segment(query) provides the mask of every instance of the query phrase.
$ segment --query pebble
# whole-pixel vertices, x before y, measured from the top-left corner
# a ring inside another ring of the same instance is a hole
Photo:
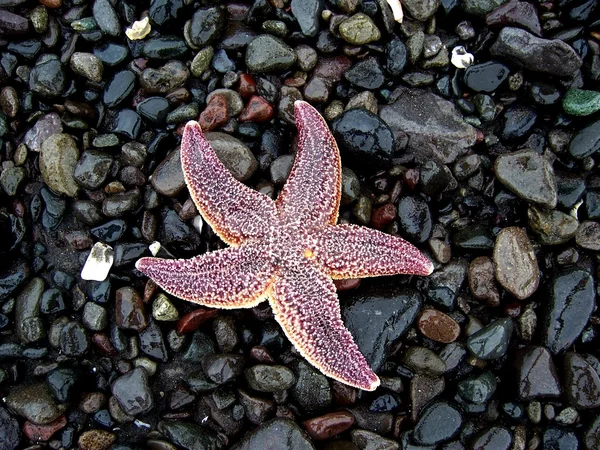
[[[59,344],[59,348],[65,355],[75,357],[85,354],[89,349],[90,344],[88,335],[82,325],[79,322],[73,321],[68,323],[60,330]]]
[[[494,426],[487,429],[478,435],[473,442],[472,445],[473,450],[485,450],[489,448],[492,448],[496,450],[508,450],[512,448],[513,440],[513,435],[507,428],[500,426]]]
[[[542,320],[542,342],[554,355],[569,348],[576,340],[582,332],[589,320],[595,305],[594,281],[589,273],[579,268],[571,267],[558,272],[550,280],[547,285],[548,291],[546,299],[547,303]]]
[[[528,219],[528,223],[532,230],[538,235],[538,239],[542,244],[549,245],[559,245],[567,242],[576,235],[579,225],[578,221],[570,215],[558,210],[548,210],[543,208],[531,207],[527,211]]]
[[[332,400],[332,394],[328,379],[320,372],[315,369],[303,360],[299,360],[293,368],[296,376],[296,382],[290,389],[292,397],[306,415],[315,415],[320,413],[327,409],[331,404]]]
[[[150,178],[151,186],[160,194],[169,197],[174,197],[180,194],[186,187],[184,178],[180,162],[180,151],[176,150],[169,153],[160,163],[156,168]]]
[[[574,407],[578,409],[593,409],[600,406],[600,373],[598,373],[598,360],[596,359],[596,367],[592,366],[588,360],[578,353],[569,352],[564,355],[564,366],[563,370],[564,376],[565,395],[569,403]]]
[[[491,306],[497,306],[500,302],[500,296],[497,288],[494,282],[495,278],[495,266],[493,260],[486,256],[479,256],[470,262],[468,273],[469,288],[473,296],[478,299],[483,301]]]
[[[525,299],[531,296],[538,288],[540,275],[537,261],[533,247],[524,229],[517,227],[506,227],[497,236],[494,248],[493,259],[495,267],[495,275],[498,282],[508,291],[517,298],[521,300]]]
[[[90,53],[78,52],[74,52],[70,59],[70,66],[74,73],[80,75],[93,82],[100,83],[103,78],[103,67],[102,63],[98,57]]]
[[[110,108],[113,108],[119,105],[132,93],[135,86],[136,76],[131,70],[123,70],[114,74],[111,80],[106,84],[103,95],[103,101],[106,106]]]
[[[553,209],[557,203],[557,184],[555,175],[552,166],[547,159],[532,150],[523,150],[502,155],[497,158],[494,166],[494,170],[498,178],[507,188],[520,197],[527,201]]]
[[[136,105],[136,112],[143,118],[148,120],[153,123],[160,125],[165,123],[171,107],[167,99],[160,97],[148,97]]]
[[[83,432],[78,439],[78,448],[81,450],[108,450],[114,443],[117,439],[117,435],[108,431],[98,429],[94,429]]]
[[[438,445],[451,439],[458,434],[463,422],[463,418],[461,412],[455,407],[449,403],[444,401],[435,401],[424,410],[417,424],[416,424],[412,434],[414,441],[419,445]]]
[[[514,326],[511,318],[503,318],[494,321],[469,337],[467,340],[467,348],[477,357],[484,360],[491,360],[501,358],[507,352]]]
[[[542,32],[537,10],[531,3],[516,0],[507,2],[497,7],[486,16],[486,24],[491,27],[508,25],[512,25],[523,28],[533,34],[539,37]]]
[[[542,442],[543,449],[556,449],[560,450],[567,449],[579,449],[579,440],[574,432],[560,427],[560,428],[552,426],[546,429],[543,435]]]
[[[371,90],[380,88],[383,84],[385,80],[383,70],[377,58],[373,57],[369,57],[362,60],[357,63],[344,73],[344,78],[353,85],[359,88],[366,89],[371,89]]]
[[[585,221],[580,224],[575,237],[576,242],[580,247],[594,251],[600,251],[600,223],[592,221]]]
[[[248,46],[246,52],[245,61],[250,71],[258,73],[263,73],[288,69],[296,63],[297,56],[293,49],[291,48],[280,39],[270,35],[258,35]]]
[[[258,161],[248,146],[238,139],[228,134],[219,132],[211,132],[205,134],[206,139],[209,141],[219,159],[236,179],[243,182],[251,178],[258,168]]]
[[[272,366],[260,364],[252,367],[246,370],[245,376],[249,386],[253,389],[260,392],[279,392],[291,388],[295,383],[295,375],[291,370],[284,366],[280,366],[276,365]]]
[[[159,293],[153,303],[152,308],[152,314],[155,319],[159,321],[175,321],[179,319],[179,314],[177,310],[173,304],[165,294]]]
[[[150,94],[157,94],[162,95],[167,94],[184,85],[190,77],[190,70],[180,61],[172,60],[157,68],[145,68],[139,78],[140,85],[143,89]]]
[[[463,399],[473,404],[483,404],[488,402],[494,394],[497,387],[497,382],[495,376],[490,372],[483,372],[481,375],[470,377],[458,383],[457,387],[457,391]]]
[[[600,120],[596,120],[578,131],[571,140],[569,144],[569,152],[575,159],[583,159],[593,155],[600,149]]]
[[[67,418],[63,415],[53,422],[49,424],[43,425],[38,425],[28,421],[23,425],[23,432],[30,440],[35,441],[49,441],[52,436],[59,430],[65,427],[67,423]]]
[[[569,89],[563,97],[562,102],[563,109],[567,114],[575,116],[588,116],[600,110],[600,92],[588,90],[576,89]]]
[[[342,21],[339,25],[339,32],[341,37],[347,42],[353,45],[362,45],[377,41],[381,38],[381,32],[369,16],[362,13],[358,13]]]
[[[410,347],[405,353],[403,359],[403,363],[408,367],[417,373],[433,377],[441,375],[447,370],[444,362],[436,353],[429,349],[424,347],[418,347]]]
[[[559,397],[562,393],[562,389],[556,368],[553,361],[550,353],[546,348],[539,346],[530,346],[519,350],[515,358],[515,366],[517,370],[518,384],[518,395],[520,400],[529,401],[536,399]]]
[[[6,405],[17,414],[35,424],[42,425],[46,425],[51,423],[58,419],[66,410],[66,405],[56,403],[45,383],[34,383],[26,386],[22,386],[12,389],[5,398]]]
[[[228,103],[226,97],[220,94],[212,96],[206,107],[201,113],[198,121],[203,131],[207,132],[226,124],[229,119],[230,113]]]
[[[385,438],[374,432],[361,429],[355,429],[350,432],[352,442],[355,446],[347,446],[348,450],[357,448],[360,450],[368,450],[372,448],[376,449],[397,450],[400,448],[398,443],[393,440]]]
[[[498,89],[507,78],[510,72],[509,68],[505,65],[494,61],[487,62],[470,66],[465,72],[463,78],[466,86],[476,92],[492,93]]]
[[[417,323],[418,327],[422,334],[436,342],[447,343],[454,342],[460,334],[460,327],[454,319],[438,310],[432,309],[425,309],[420,315]]]
[[[92,9],[93,16],[98,26],[102,32],[110,36],[116,37],[120,36],[122,32],[121,27],[117,13],[109,0],[95,0]]]
[[[112,385],[111,391],[126,414],[134,416],[145,413],[151,410],[154,404],[152,392],[150,388],[148,376],[144,368],[138,367],[116,379]]]
[[[17,325],[15,331],[22,344],[29,344],[38,341],[44,337],[45,331],[43,322],[40,315],[40,309],[42,297],[44,290],[44,282],[41,278],[37,277],[31,280],[23,289],[16,299],[15,314],[15,321]]]
[[[284,418],[276,418],[262,424],[254,430],[244,435],[240,441],[232,447],[232,450],[252,450],[272,447],[273,443],[277,443],[278,449],[283,450],[314,450],[314,446],[306,434],[294,421]]]
[[[224,8],[217,6],[205,8],[198,8],[193,15],[191,21],[185,24],[191,46],[198,48],[208,45],[217,39],[224,29],[226,18],[226,14]]]
[[[144,305],[142,298],[132,287],[122,287],[117,290],[115,294],[115,311],[116,323],[119,328],[130,329],[137,331],[143,330],[148,324],[146,317]]]
[[[108,314],[105,308],[95,303],[91,302],[87,302],[84,307],[83,311],[82,320],[83,324],[89,329],[95,331],[99,331],[105,328],[108,324]]]
[[[162,331],[161,329],[155,321],[150,320],[147,327],[139,332],[139,342],[141,351],[148,356],[156,360],[164,362],[168,360],[168,355]]]
[[[363,109],[354,109],[346,111],[332,123],[332,130],[340,149],[343,164],[351,167],[366,167],[373,170],[387,166],[392,157],[394,150],[394,137],[389,127],[377,116]]]
[[[422,196],[414,195],[402,196],[398,203],[398,211],[399,225],[403,236],[407,238],[410,242],[421,243],[425,242],[430,238],[432,231],[433,223],[431,211],[427,202]]]
[[[474,145],[477,139],[477,131],[470,125],[466,123],[454,104],[427,90],[419,89],[397,88],[391,95],[391,103],[380,108],[380,117],[389,127],[394,134],[400,131],[409,136],[406,154],[414,157],[416,161],[421,163],[432,160],[448,164],[452,163]]]
[[[241,122],[257,122],[257,123],[269,121],[273,117],[274,111],[273,107],[263,98],[259,96],[252,96],[241,113],[239,118]]]
[[[185,449],[213,449],[217,450],[223,447],[221,441],[217,438],[216,434],[204,426],[193,423],[178,421],[165,421],[158,424],[159,429],[170,442]]]
[[[16,450],[18,447],[21,440],[21,434],[18,421],[2,406],[0,406],[0,443],[8,450]]]
[[[84,280],[103,281],[107,278],[114,261],[114,251],[110,246],[100,242],[96,242],[92,248],[81,271],[81,278]]]
[[[349,411],[340,411],[309,419],[303,422],[303,426],[310,437],[315,440],[325,440],[342,433],[351,427],[355,421],[354,417]]]
[[[188,52],[188,48],[184,40],[174,36],[165,36],[163,37],[157,37],[146,40],[142,49],[142,54],[149,59],[164,60],[176,59],[181,57]]]
[[[4,169],[0,175],[0,184],[7,196],[14,197],[17,193],[26,177],[26,173],[24,168],[19,167],[8,167]]]
[[[96,150],[88,150],[82,153],[73,170],[73,178],[80,186],[86,189],[93,190],[100,188],[106,180],[113,163],[113,158],[107,153]]]
[[[202,368],[207,377],[212,381],[218,384],[223,384],[235,379],[243,372],[244,357],[242,355],[230,354],[210,354],[205,356],[202,361]]]
[[[316,36],[320,29],[319,23],[324,7],[323,2],[319,0],[292,0],[290,5],[292,14],[296,19],[303,34],[308,37],[312,37]]]
[[[573,48],[563,41],[556,39],[552,40],[539,38],[521,28],[505,27],[500,31],[497,39],[490,49],[491,56],[504,58],[512,63],[534,72],[544,73],[560,77],[571,77],[582,65],[582,61]]]
[[[35,66],[31,70],[29,77],[29,89],[40,97],[50,99],[58,97],[64,92],[67,86],[66,74],[60,61],[54,55],[44,58],[40,58]]]

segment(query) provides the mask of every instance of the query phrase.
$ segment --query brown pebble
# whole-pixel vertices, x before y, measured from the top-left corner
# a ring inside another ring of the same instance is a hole
[[[194,331],[200,327],[203,323],[213,318],[217,315],[217,310],[213,309],[203,308],[201,307],[187,314],[180,319],[177,323],[176,327],[177,333],[182,334],[186,334]]]
[[[62,0],[39,0],[39,3],[42,5],[52,9],[60,8],[62,5]]]
[[[396,216],[397,211],[395,206],[391,203],[387,203],[379,207],[373,211],[371,218],[371,224],[374,228],[378,229],[382,229],[394,220]]]
[[[257,361],[261,363],[267,364],[271,364],[275,363],[275,361],[269,352],[263,345],[258,345],[251,348],[250,352],[250,356]]]
[[[238,92],[243,99],[248,99],[257,93],[257,86],[255,81],[252,76],[246,73],[240,75],[239,79]]]
[[[206,107],[199,116],[199,123],[203,131],[206,132],[210,131],[227,123],[229,119],[229,110],[227,100],[223,94],[215,94],[210,100]]]
[[[93,414],[100,410],[105,404],[107,399],[105,395],[101,392],[91,392],[83,395],[79,404],[79,409],[86,414]]]
[[[327,414],[304,421],[303,426],[311,438],[315,440],[323,440],[328,439],[343,432],[352,426],[355,420],[353,415],[347,411],[340,411]]]
[[[460,334],[460,327],[456,321],[444,313],[435,309],[425,309],[421,314],[418,320],[418,327],[422,334],[431,339],[437,342],[446,343],[454,342]]]
[[[106,450],[111,447],[116,440],[116,435],[107,431],[97,429],[84,432],[80,437],[78,441],[79,449],[82,450]]]
[[[337,291],[342,291],[351,290],[356,288],[360,285],[361,281],[360,279],[356,279],[350,278],[352,279],[339,279],[333,280],[336,287]]]
[[[35,424],[27,420],[23,426],[23,431],[29,440],[36,442],[41,441],[48,441],[56,432],[64,427],[67,423],[66,417],[63,415],[54,421],[50,423],[45,425],[41,425]]]
[[[130,287],[121,287],[116,292],[115,312],[117,327],[125,329],[132,329],[139,332],[147,327],[147,321],[144,304],[141,297],[137,291]]]
[[[95,346],[99,349],[102,354],[113,357],[118,355],[118,353],[112,344],[107,334],[101,333],[95,333],[92,337],[92,341]]]
[[[500,305],[500,296],[497,288],[495,284],[495,270],[493,260],[486,256],[481,256],[476,258],[470,263],[468,271],[468,278],[470,290],[474,297],[485,302],[488,305],[494,307]]]
[[[269,121],[273,117],[274,109],[264,98],[255,95],[250,98],[248,103],[240,114],[239,120],[242,122],[262,122]]]
[[[357,389],[347,385],[334,380],[332,383],[332,395],[334,403],[340,406],[351,406],[355,404],[357,399]]]

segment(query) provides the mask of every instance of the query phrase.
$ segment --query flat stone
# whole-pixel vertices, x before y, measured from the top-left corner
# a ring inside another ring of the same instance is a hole
[[[73,176],[74,170],[79,158],[79,152],[75,140],[69,134],[53,134],[43,142],[40,154],[39,164],[41,173],[45,183],[55,192],[59,194],[63,194],[69,197],[76,197],[78,192],[79,188]]]
[[[219,132],[208,132],[205,136],[213,148],[219,159],[231,173],[236,180],[243,181],[249,180],[258,168],[258,161],[250,149],[242,142],[238,139],[228,134]]]
[[[506,227],[497,236],[494,248],[494,256],[495,272],[496,278],[501,285],[517,298],[521,300],[530,297],[538,288],[540,275],[537,261],[533,247],[524,229],[517,227]]]
[[[565,394],[570,404],[579,409],[593,409],[600,406],[600,374],[597,367],[595,369],[581,354],[569,352],[565,354],[564,361],[564,378]]]
[[[419,329],[425,336],[434,341],[444,343],[450,343],[456,340],[460,334],[460,327],[454,319],[440,311],[428,308],[422,311],[417,323]]]
[[[257,36],[247,47],[245,59],[247,65],[250,71],[260,73],[289,69],[296,61],[297,56],[293,49],[278,38],[267,34]]]
[[[491,323],[469,337],[467,341],[467,347],[477,357],[484,360],[490,360],[497,359],[505,355],[507,352],[514,326],[511,318],[502,318]]]
[[[576,89],[569,89],[565,94],[562,101],[564,111],[568,114],[576,116],[588,116],[600,110],[600,92],[588,90]]]
[[[380,31],[370,17],[362,13],[358,13],[341,22],[339,26],[339,32],[342,38],[347,42],[354,45],[364,45],[378,40],[382,37]]]
[[[536,399],[559,397],[562,393],[562,389],[556,368],[553,361],[550,353],[546,348],[539,346],[530,346],[519,350],[515,358],[515,366],[517,370],[518,382],[518,395],[521,400],[528,401]]]
[[[254,430],[244,435],[240,441],[232,447],[232,450],[253,450],[257,449],[272,450],[316,450],[308,435],[292,420],[281,418],[277,418],[263,424]]]
[[[24,138],[24,142],[30,150],[37,152],[41,151],[43,142],[52,135],[62,133],[63,129],[61,120],[59,115],[53,112],[45,115],[38,119],[33,127],[27,131]]]
[[[45,383],[37,383],[25,386],[20,386],[11,390],[5,400],[8,407],[14,412],[35,424],[45,425],[53,422],[61,416],[66,410],[66,405],[57,404],[51,394]]]
[[[116,379],[112,385],[112,393],[118,401],[125,413],[133,416],[145,413],[151,410],[153,406],[153,399],[152,392],[149,385],[148,375],[143,368],[138,367]]]

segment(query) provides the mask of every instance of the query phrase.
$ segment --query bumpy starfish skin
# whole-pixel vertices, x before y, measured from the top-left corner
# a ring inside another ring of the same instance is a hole
[[[379,384],[379,379],[371,369],[342,322],[339,304],[332,278],[351,278],[398,274],[429,275],[433,270],[433,264],[413,246],[401,238],[356,225],[336,225],[341,194],[341,164],[338,148],[324,120],[315,109],[305,102],[296,101],[295,116],[299,134],[297,155],[289,177],[276,202],[236,181],[219,160],[196,122],[186,124],[181,147],[181,160],[187,186],[201,214],[220,237],[233,247],[188,259],[170,260],[142,257],[135,266],[171,295],[203,305],[218,308],[250,308],[268,298],[276,319],[289,339],[306,359],[325,374],[344,383],[366,390],[374,390]]]

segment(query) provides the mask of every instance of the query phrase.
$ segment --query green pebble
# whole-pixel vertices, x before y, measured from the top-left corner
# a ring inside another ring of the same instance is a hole
[[[564,111],[568,114],[576,116],[586,116],[594,113],[600,110],[600,92],[588,90],[576,89],[571,89],[566,92],[562,103]]]
[[[48,27],[49,19],[47,10],[44,6],[40,5],[32,10],[30,17],[33,27],[36,32],[40,34],[45,33]]]
[[[208,46],[200,50],[196,55],[191,63],[190,70],[193,76],[197,77],[201,77],[204,72],[209,69],[212,59],[214,55],[214,51],[213,47]]]
[[[177,124],[193,120],[199,115],[199,107],[197,103],[188,103],[180,106],[174,110],[169,113],[166,118],[167,124]]]
[[[262,27],[263,31],[275,35],[279,37],[283,37],[287,34],[288,30],[287,26],[284,22],[275,20],[268,20],[262,23]]]
[[[339,29],[341,37],[347,42],[354,45],[362,45],[376,41],[380,39],[381,35],[380,31],[370,17],[362,13],[358,13],[341,22]]]
[[[98,29],[98,25],[93,17],[85,18],[73,21],[71,24],[72,29],[79,32],[84,32],[93,31]]]

